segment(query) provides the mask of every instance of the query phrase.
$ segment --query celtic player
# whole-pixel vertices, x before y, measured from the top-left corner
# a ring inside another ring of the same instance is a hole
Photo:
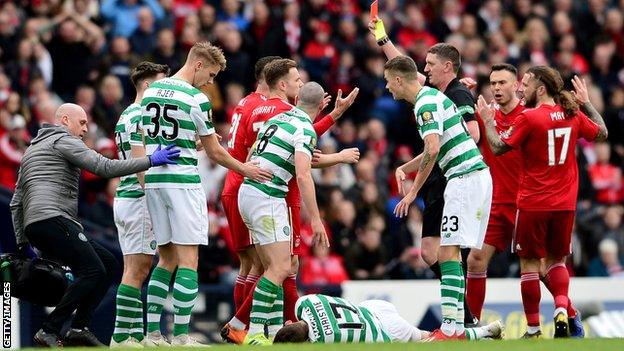
[[[172,346],[193,346],[199,344],[188,336],[191,312],[198,294],[197,268],[198,260],[198,245],[208,245],[208,221],[206,197],[201,186],[197,164],[196,138],[200,139],[208,156],[221,165],[259,182],[271,178],[271,173],[251,164],[244,164],[232,158],[219,143],[212,122],[211,104],[206,95],[198,88],[212,83],[219,72],[225,69],[226,61],[221,49],[206,42],[198,42],[190,50],[185,64],[174,76],[156,81],[145,91],[141,104],[142,114],[142,125],[147,155],[151,154],[160,145],[177,145],[181,151],[177,164],[164,167],[158,171],[148,171],[145,175],[146,200],[153,226],[154,235],[159,247],[159,261],[151,276],[148,287],[147,340],[163,346],[165,342],[159,331],[159,323],[163,306],[172,278],[172,272],[176,270],[173,287],[174,323]]]
[[[278,343],[288,342],[292,343],[309,341],[315,343],[352,343],[363,342],[367,343],[382,342],[409,342],[420,341],[429,337],[429,332],[420,330],[412,325],[400,316],[395,306],[386,301],[378,300],[367,300],[356,306],[345,299],[317,294],[315,295],[306,295],[299,298],[296,304],[296,315],[299,321],[285,326],[278,331],[273,342]],[[502,321],[498,320],[483,327],[466,329],[466,337],[470,340],[486,338],[502,338],[503,327]]]
[[[437,161],[447,181],[447,185],[444,192],[444,204],[441,228],[441,245],[438,255],[442,274],[441,281],[441,303],[443,323],[427,340],[429,341],[464,338],[464,312],[463,308],[465,285],[461,262],[460,247],[481,248],[488,222],[492,192],[492,180],[487,165],[483,162],[481,153],[467,131],[466,125],[454,103],[442,93],[434,88],[424,87],[418,82],[416,64],[410,57],[398,56],[388,61],[385,66],[384,76],[387,81],[387,87],[395,99],[405,100],[414,104],[414,112],[419,132],[424,141],[424,150],[421,154],[401,167],[403,172],[397,176],[400,193],[405,195],[393,211],[399,217],[406,216],[409,208]],[[405,179],[405,173],[419,170],[410,190],[406,194],[402,183]]]
[[[113,209],[124,266],[122,279],[117,291],[115,328],[111,341],[111,347],[130,347],[137,346],[144,339],[143,316],[143,306],[141,296],[141,288],[148,275],[156,249],[156,245],[148,212],[143,189],[143,172],[122,177],[116,192]],[[135,101],[123,111],[115,128],[115,138],[118,150],[118,156],[120,160],[144,157],[143,139],[139,127],[141,116],[141,100],[146,89],[153,81],[164,78],[169,72],[169,66],[146,62],[141,62],[131,71],[131,79],[136,89]]]
[[[245,179],[239,191],[238,202],[241,216],[252,235],[252,239],[265,270],[254,291],[250,317],[249,331],[244,342],[248,344],[261,345],[271,344],[264,334],[265,325],[271,339],[283,324],[283,316],[284,296],[282,284],[289,274],[291,265],[290,246],[290,238],[292,231],[285,199],[288,192],[288,183],[295,175],[301,192],[302,199],[310,215],[314,240],[321,245],[328,245],[328,240],[320,216],[316,201],[314,185],[310,172],[312,157],[317,139],[310,116],[315,116],[322,108],[324,92],[319,84],[310,81],[301,88],[297,106],[268,120],[259,131],[250,159],[272,171],[274,176],[271,180],[262,182],[251,179]]]

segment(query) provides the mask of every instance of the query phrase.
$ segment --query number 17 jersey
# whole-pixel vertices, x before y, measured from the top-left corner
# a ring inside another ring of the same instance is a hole
[[[381,322],[367,308],[355,306],[345,299],[318,294],[301,296],[296,302],[295,311],[297,319],[307,322],[309,329],[308,333],[310,341],[314,343],[352,343],[365,342],[369,343],[382,342],[391,342],[390,338],[383,330]]]
[[[213,134],[215,131],[212,123],[211,104],[207,97],[204,93],[187,82],[176,78],[164,78],[151,84],[144,94],[141,103],[141,127],[144,133],[147,156],[152,155],[160,144],[163,148],[173,143],[181,152],[176,164],[150,168],[145,175],[145,188],[201,188],[201,182],[197,165],[196,136],[205,136]]]
[[[563,109],[558,105],[543,105],[539,107],[525,110],[516,119],[512,126],[506,131],[502,133],[502,141],[512,148],[521,150],[524,171],[520,179],[517,201],[518,209],[547,211],[566,210],[575,210],[578,192],[578,169],[575,150],[577,141],[580,137],[593,142],[600,128],[583,113],[579,111],[575,116],[566,118]]]

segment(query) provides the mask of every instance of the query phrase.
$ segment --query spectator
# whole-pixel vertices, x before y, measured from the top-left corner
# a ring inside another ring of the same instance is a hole
[[[249,24],[249,20],[243,16],[240,12],[240,2],[237,0],[221,0],[221,8],[222,12],[217,17],[219,21],[229,22],[235,25],[237,31],[244,31],[248,28]]]
[[[112,36],[130,37],[139,26],[139,21],[138,14],[143,6],[147,6],[151,11],[154,17],[158,21],[164,17],[164,12],[162,7],[157,0],[103,0],[100,9],[101,13],[105,20],[112,24]]]
[[[133,52],[132,54],[128,39],[123,37],[114,37],[111,42],[109,54],[104,58],[100,69],[101,73],[100,76],[104,77],[107,73],[113,75],[118,78],[121,84],[123,97],[125,97],[122,103],[126,104],[131,100],[133,100],[133,96],[130,95],[134,90],[130,77],[130,72],[132,68],[138,64],[139,60],[137,56]]]
[[[172,72],[178,71],[181,66],[181,55],[176,45],[176,41],[174,33],[171,29],[163,29],[158,32],[157,39],[157,46],[155,51],[152,56],[151,60],[155,63],[168,65],[171,69]]]
[[[12,89],[21,94],[25,94],[27,91],[31,80],[35,77],[41,77],[42,73],[39,67],[38,67],[36,59],[34,55],[34,44],[28,40],[24,39],[19,42],[17,52],[17,56],[15,60],[7,64],[5,71],[12,82],[13,82]]]
[[[587,275],[595,277],[613,277],[624,278],[624,256],[619,256],[618,253],[619,252],[617,243],[611,239],[603,239],[599,245],[599,257],[594,258],[590,263]]]
[[[121,113],[124,109],[123,98],[123,89],[119,78],[113,75],[108,75],[103,78],[99,88],[99,94],[94,111],[94,116],[97,124],[102,127],[106,135],[112,135],[116,123]]]
[[[240,32],[235,30],[228,30],[221,39],[227,63],[227,67],[220,75],[220,80],[223,85],[226,86],[232,83],[238,84],[246,87],[248,91],[252,91],[254,87],[253,72],[250,71],[254,63],[252,63],[250,54],[242,49],[243,40]]]
[[[605,204],[615,204],[622,201],[622,170],[610,163],[611,153],[610,145],[607,142],[595,143],[594,149],[597,157],[596,163],[589,168],[589,173],[593,187],[596,191],[595,195],[595,199],[598,203]]]
[[[155,21],[154,17],[150,9],[146,7],[142,7],[138,13],[138,17],[139,25],[130,38],[130,42],[133,52],[137,55],[143,57],[153,52],[156,47],[156,43],[157,39]]]
[[[330,252],[329,248],[317,245],[312,247],[312,256],[302,259],[299,278],[301,284],[308,285],[337,285],[349,279],[341,257]],[[310,293],[309,289],[304,293]]]
[[[75,20],[67,19],[61,23],[57,32],[48,45],[53,64],[53,73],[52,88],[54,92],[60,96],[63,100],[68,101],[74,96],[76,88],[80,85],[84,84],[88,81],[90,72],[95,66],[96,61],[95,56],[91,50],[89,44],[98,40],[95,33],[83,35]]]
[[[336,222],[331,227],[332,238],[333,240],[331,246],[336,253],[342,256],[346,253],[351,243],[356,240],[356,236],[355,232],[356,226],[355,227],[356,211],[353,202],[347,200],[343,200],[336,206],[337,214]]]
[[[352,243],[345,256],[345,265],[351,279],[356,280],[383,279],[386,273],[386,269],[385,265],[388,259],[387,251],[381,241],[381,231],[377,228],[371,225],[367,225],[358,236],[357,241]]]
[[[0,133],[0,186],[13,190],[15,187],[17,179],[17,175],[22,157],[28,145],[30,138],[26,129],[26,120],[20,115],[13,115],[9,120],[6,128],[8,132]]]

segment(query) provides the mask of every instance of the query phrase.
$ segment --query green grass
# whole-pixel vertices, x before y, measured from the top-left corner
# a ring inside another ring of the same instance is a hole
[[[405,351],[409,350],[426,351],[469,351],[473,350],[484,351],[582,351],[586,350],[595,351],[624,351],[624,339],[604,339],[562,340],[542,339],[540,340],[522,340],[463,342],[418,343],[400,344],[320,344],[276,345],[264,348],[260,347],[242,347],[242,349],[263,349],[269,351],[284,351],[288,350],[307,351],[393,351]],[[213,345],[212,350],[222,351],[233,350],[241,350],[241,346],[233,345]],[[95,348],[69,348],[76,351],[93,351]],[[137,349],[114,349],[121,351],[133,351]],[[163,350],[177,350],[183,348],[167,348]],[[197,348],[185,348],[185,350],[197,350]],[[34,351],[35,349],[24,349]]]

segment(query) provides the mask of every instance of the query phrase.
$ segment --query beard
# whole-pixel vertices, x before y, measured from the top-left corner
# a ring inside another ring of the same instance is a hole
[[[537,102],[537,97],[536,92],[534,92],[530,95],[528,96],[525,96],[525,107],[532,108],[533,108],[536,106]]]

